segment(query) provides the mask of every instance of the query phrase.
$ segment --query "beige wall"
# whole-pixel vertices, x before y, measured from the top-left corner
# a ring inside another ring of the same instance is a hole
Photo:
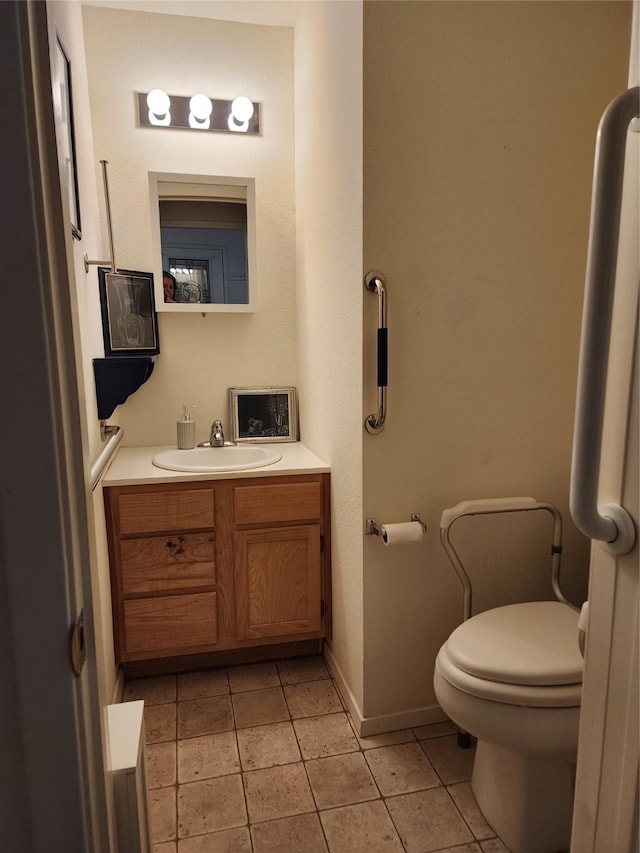
[[[526,494],[558,504],[565,518],[565,586],[575,601],[584,599],[589,548],[568,519],[568,491],[575,384],[595,132],[599,116],[610,99],[626,85],[630,18],[630,4],[589,2],[365,2],[364,15],[364,269],[378,268],[387,275],[390,337],[389,415],[384,433],[364,440],[364,512],[382,522],[407,520],[412,512],[420,512],[431,528],[423,544],[384,549],[378,540],[364,542],[364,716],[375,718],[414,710],[418,716],[435,715],[431,673],[438,648],[461,617],[461,590],[438,541],[440,511],[464,499]],[[463,560],[472,572],[478,610],[523,598],[549,598],[548,526],[528,515],[503,518],[488,540],[475,521],[461,522],[457,534]],[[365,412],[375,409],[374,347],[375,299],[365,305]],[[544,546],[538,561],[525,555],[540,540]]]
[[[362,707],[363,689],[362,484],[362,428],[359,404],[362,391],[361,351],[362,267],[362,3],[342,3],[301,3],[295,31],[296,129],[296,211],[299,385],[301,392],[301,429],[304,440],[332,465],[332,526],[333,636],[328,653],[346,698],[358,709]]]
[[[114,416],[125,429],[126,445],[174,444],[176,440],[176,423],[185,402],[193,405],[198,442],[207,439],[213,418],[220,418],[228,425],[227,389],[232,386],[297,384],[296,352],[293,121],[293,29],[286,27],[269,27],[85,6],[84,19],[96,161],[109,160],[109,185],[117,266],[148,271],[155,267],[152,251],[147,172],[191,173],[255,178],[258,311],[253,314],[159,314],[160,355],[151,378]],[[133,93],[148,91],[155,86],[177,95],[204,90],[212,97],[231,98],[242,92],[262,104],[262,134],[255,137],[137,127]]]

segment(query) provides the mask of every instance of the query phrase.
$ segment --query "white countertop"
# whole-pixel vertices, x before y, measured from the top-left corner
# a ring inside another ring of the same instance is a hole
[[[237,471],[195,473],[172,471],[160,468],[152,464],[153,457],[161,451],[176,446],[132,447],[120,447],[102,478],[102,486],[110,486],[167,482],[177,482],[268,477],[283,475],[322,473],[329,473],[331,468],[300,442],[284,442],[265,445],[279,452],[282,457],[278,462],[261,468]]]

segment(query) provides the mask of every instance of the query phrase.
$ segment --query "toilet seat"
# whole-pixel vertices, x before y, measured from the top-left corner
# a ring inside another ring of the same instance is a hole
[[[510,605],[483,612],[462,623],[452,634],[439,652],[437,666],[443,678],[453,686],[471,695],[509,704],[538,707],[571,707],[580,705],[583,664],[578,645],[578,614],[566,605],[551,600]]]
[[[580,707],[582,683],[563,685],[543,686],[518,685],[478,678],[462,671],[451,662],[445,645],[440,650],[436,659],[436,669],[445,681],[458,690],[478,698],[506,704],[526,707],[557,708]]]

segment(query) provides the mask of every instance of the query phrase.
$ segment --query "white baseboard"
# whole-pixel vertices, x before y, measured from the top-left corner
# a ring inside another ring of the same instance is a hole
[[[112,704],[117,704],[123,701],[124,685],[124,675],[121,667],[117,667],[116,678],[113,689]]]
[[[429,706],[370,717],[365,717],[362,713],[361,709],[349,687],[329,643],[324,644],[324,657],[359,735],[363,737],[447,721],[448,717],[437,704]]]

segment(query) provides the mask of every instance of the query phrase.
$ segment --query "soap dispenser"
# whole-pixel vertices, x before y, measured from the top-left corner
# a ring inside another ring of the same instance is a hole
[[[195,447],[196,441],[196,436],[195,423],[192,419],[189,412],[189,404],[183,405],[183,412],[179,421],[177,421],[177,445],[179,449],[191,449]]]

